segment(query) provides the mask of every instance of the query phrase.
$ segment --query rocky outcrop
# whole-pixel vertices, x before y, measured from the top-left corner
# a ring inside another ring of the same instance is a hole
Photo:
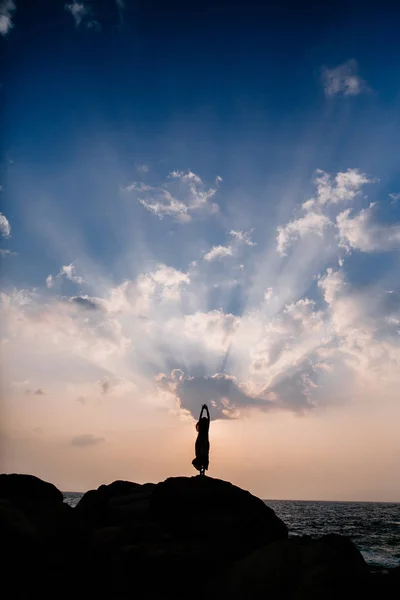
[[[91,490],[85,493],[75,509],[77,514],[84,522],[92,527],[106,527],[120,525],[127,525],[148,520],[149,512],[149,501],[155,485],[150,483],[142,485],[135,483],[124,481],[116,481],[108,485],[102,485],[96,490]]]
[[[27,514],[34,514],[48,509],[63,503],[63,493],[52,484],[44,481],[34,476],[22,474],[0,474],[0,498],[7,500],[12,504]]]
[[[350,591],[358,598],[362,590],[365,594],[369,587],[369,570],[361,554],[349,539],[340,535],[330,534],[317,539],[304,536],[269,544],[236,563],[214,582],[212,598],[227,597],[234,599],[246,598],[250,600],[262,597],[285,599],[308,600],[321,599],[332,600],[342,597],[350,597]]]
[[[175,539],[182,541],[195,540],[211,547],[223,547],[224,555],[232,556],[246,554],[272,541],[286,539],[288,535],[287,527],[264,502],[250,493],[225,481],[206,477],[170,478],[156,486],[151,498],[151,510],[153,518],[159,523],[161,527]]]
[[[62,493],[53,486],[30,475],[0,475],[0,535],[7,552],[3,565],[3,589],[11,589],[15,597],[39,596],[42,600],[46,598],[79,598],[90,597],[123,600],[143,593],[149,599],[168,598],[215,599],[226,598],[270,598],[282,600],[332,600],[343,596],[393,598],[399,590],[399,575],[396,569],[390,575],[371,574],[358,550],[347,538],[335,534],[316,539],[308,537],[289,538],[286,526],[265,503],[251,494],[227,482],[207,477],[171,478],[156,485],[117,481],[86,493],[74,510],[62,503]]]

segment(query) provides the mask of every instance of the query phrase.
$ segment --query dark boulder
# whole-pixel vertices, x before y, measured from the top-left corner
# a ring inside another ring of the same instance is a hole
[[[0,474],[0,498],[8,500],[13,505],[21,510],[26,514],[34,514],[62,504],[63,500],[63,493],[52,484],[44,481],[35,476],[23,474]]]
[[[52,484],[44,481],[34,476],[21,474],[1,474],[0,479],[0,498],[7,501],[15,508],[23,512],[40,537],[52,538],[59,535],[68,536],[72,533],[73,520],[72,515],[72,508],[63,503],[63,493]]]
[[[156,522],[175,539],[179,540],[205,544],[215,553],[222,552],[225,557],[244,555],[272,541],[286,539],[288,534],[287,527],[264,502],[249,492],[224,481],[207,477],[170,478],[156,486],[151,497],[151,515]]]
[[[272,543],[237,562],[212,586],[211,598],[223,596],[235,599],[244,598],[252,599],[264,597],[278,598],[284,600],[333,600],[340,597],[360,597],[368,591],[371,576],[362,555],[348,538],[333,533],[316,539],[306,536]]]
[[[75,509],[76,513],[88,526],[97,528],[102,527],[107,527],[119,525],[129,525],[146,522],[149,515],[149,503],[150,497],[155,485],[150,483],[141,485],[136,483],[124,481],[116,481],[108,485],[102,485],[96,490],[91,490],[85,493],[78,504]]]

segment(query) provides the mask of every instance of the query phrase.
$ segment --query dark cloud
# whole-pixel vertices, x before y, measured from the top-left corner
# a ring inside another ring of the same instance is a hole
[[[106,395],[110,390],[112,386],[111,382],[106,376],[103,381],[99,382],[100,387],[102,391],[101,393],[104,395]]]
[[[35,390],[27,389],[25,390],[25,394],[28,395],[37,395],[39,396],[46,395],[46,391],[45,393],[41,388],[39,388]]]
[[[236,418],[239,414],[240,409],[255,407],[266,409],[273,408],[274,404],[265,397],[253,396],[247,393],[244,387],[233,377],[222,373],[218,373],[212,376],[205,376],[185,377],[181,370],[173,370],[170,377],[162,376],[158,378],[159,383],[175,392],[182,408],[188,411],[197,419],[199,411],[203,403],[208,403],[212,419],[223,419]]]
[[[94,298],[87,296],[74,296],[66,299],[67,301],[76,305],[79,307],[89,310],[101,310],[102,308],[100,301]]]
[[[106,441],[105,438],[101,437],[97,437],[91,434],[84,434],[73,437],[71,441],[71,445],[81,447],[85,447],[95,445],[102,443]]]
[[[312,400],[313,391],[318,387],[314,381],[314,373],[312,367],[308,364],[291,373],[286,373],[274,384],[268,388],[267,392],[271,400],[275,402],[277,407],[299,413],[302,413],[314,408]]]
[[[84,404],[85,404],[86,401],[85,397],[81,396],[78,396],[76,399],[79,403]]]
[[[272,385],[266,386],[256,395],[250,394],[245,385],[239,383],[235,377],[222,373],[218,373],[212,376],[186,376],[182,370],[174,369],[169,376],[162,374],[157,377],[159,385],[173,392],[176,396],[181,408],[191,413],[193,417],[197,419],[202,403],[208,403],[212,419],[228,419],[237,418],[242,410],[257,408],[264,411],[274,409],[289,410],[296,413],[304,413],[314,408],[313,398],[318,387],[315,381],[316,373],[310,360],[306,360],[294,369],[288,370],[277,379]]]

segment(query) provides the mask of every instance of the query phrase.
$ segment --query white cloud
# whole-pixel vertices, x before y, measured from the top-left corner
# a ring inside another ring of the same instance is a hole
[[[175,300],[180,298],[183,283],[184,284],[190,284],[190,279],[189,275],[178,270],[172,267],[160,264],[154,272],[150,273],[147,277],[151,279],[160,289],[160,294],[163,299],[168,300]]]
[[[220,245],[216,246],[213,246],[211,250],[207,252],[204,256],[204,260],[208,261],[212,261],[224,258],[228,256],[232,256],[233,252],[231,246],[225,246]]]
[[[16,254],[7,249],[2,249],[1,247],[0,252],[0,256],[4,257],[6,256],[10,256],[14,254]]]
[[[251,231],[249,232],[232,230],[228,233],[237,241],[243,243],[249,246],[253,246],[257,244],[252,240],[251,235]]]
[[[334,271],[328,268],[326,274],[318,283],[328,306],[327,314],[335,341],[335,345],[332,349],[336,362],[340,361],[350,369],[359,380],[372,383],[378,381],[382,391],[388,387],[392,389],[396,381],[400,366],[400,345],[397,332],[398,322],[400,315],[398,300],[393,301],[381,290],[373,288],[365,293],[361,293],[348,282],[341,271]]]
[[[349,169],[344,172],[338,172],[334,178],[322,170],[318,169],[314,181],[316,188],[316,195],[312,197],[303,203],[302,207],[305,211],[309,211],[317,207],[331,204],[335,204],[346,201],[350,202],[359,194],[363,185],[374,182],[376,180],[369,179],[366,174],[356,169]]]
[[[170,177],[174,179],[179,179],[182,181],[191,182],[195,184],[201,185],[203,183],[200,177],[191,171],[189,169],[187,172],[179,171],[175,170],[170,173]]]
[[[133,183],[128,185],[128,186],[122,188],[122,191],[129,192],[135,191],[140,192],[146,192],[155,190],[156,188],[153,187],[142,182],[133,182]]]
[[[10,31],[13,26],[12,19],[13,13],[16,9],[16,6],[13,0],[4,0],[0,4],[0,35],[6,35]]]
[[[183,222],[191,220],[191,216],[189,214],[189,208],[185,203],[178,200],[171,195],[171,193],[166,190],[161,190],[161,199],[156,201],[144,199],[139,199],[140,204],[148,211],[161,218],[164,216],[173,216],[178,220],[182,220]]]
[[[301,210],[305,215],[291,221],[285,225],[277,227],[277,251],[281,256],[285,256],[289,247],[298,239],[302,240],[311,234],[316,234],[322,240],[327,229],[335,227],[330,217],[332,211],[337,210],[336,206],[344,202],[352,202],[361,192],[363,185],[375,182],[358,169],[349,169],[343,172],[339,172],[333,177],[327,173],[318,169],[314,181],[316,188],[316,193],[301,204]]]
[[[268,302],[271,298],[273,294],[273,288],[271,287],[269,287],[265,293],[264,295],[264,299]]]
[[[389,195],[390,199],[391,197],[392,203],[395,203],[400,200],[400,193],[390,193]]]
[[[324,231],[331,223],[328,217],[327,217],[322,214],[311,212],[304,216],[290,222],[284,226],[279,226],[277,229],[277,251],[281,256],[285,256],[288,248],[293,242],[300,238],[301,239],[311,234],[317,235],[322,238]]]
[[[11,233],[11,228],[10,224],[8,220],[4,214],[0,212],[0,233],[3,237],[7,238],[10,237]]]
[[[197,312],[193,314],[185,315],[183,319],[179,319],[179,323],[172,319],[168,326],[173,329],[176,327],[182,327],[181,332],[187,340],[197,342],[201,339],[201,345],[214,353],[224,353],[229,345],[237,329],[240,325],[240,319],[234,315],[220,310],[214,310],[207,312]]]
[[[217,192],[217,188],[211,188],[207,189],[199,176],[190,171],[172,171],[169,175],[167,182],[160,186],[156,187],[146,185],[139,182],[135,182],[126,188],[125,191],[138,192],[147,192],[147,196],[138,198],[139,203],[147,210],[160,218],[169,216],[182,223],[190,222],[195,214],[212,214],[218,212],[218,204],[208,202]]]
[[[80,276],[75,275],[75,267],[73,263],[70,263],[72,264],[62,266],[62,267],[58,275],[58,277],[60,276],[64,276],[71,281],[79,285],[83,283],[84,283],[84,279]]]
[[[65,10],[69,11],[74,19],[76,28],[80,25],[82,21],[90,12],[90,8],[86,6],[83,2],[79,2],[75,0],[72,3],[64,5]]]
[[[112,282],[109,275],[90,278],[91,267],[80,256],[81,276],[76,273],[74,263],[64,265],[58,274],[47,279],[55,286],[50,293],[43,284],[39,290],[10,290],[2,296],[2,312],[0,324],[7,349],[5,370],[12,381],[31,381],[23,388],[49,390],[57,399],[69,395],[76,402],[77,397],[85,398],[85,409],[91,405],[145,398],[166,408],[177,406],[198,417],[198,402],[210,402],[214,418],[235,418],[245,411],[278,409],[301,413],[325,403],[333,403],[355,389],[352,380],[365,381],[371,376],[396,390],[399,384],[400,318],[397,274],[377,282],[365,291],[346,280],[343,270],[325,270],[354,247],[373,248],[395,238],[396,228],[376,225],[372,207],[360,213],[343,211],[343,202],[353,202],[369,179],[356,169],[330,176],[318,171],[312,207],[299,205],[300,217],[281,227],[280,250],[284,253],[295,239],[299,245],[313,234],[312,244],[305,241],[299,250],[282,262],[277,255],[273,240],[264,255],[259,244],[255,261],[251,237],[247,232],[232,230],[230,245],[212,248],[213,260],[245,250],[239,260],[227,260],[217,267],[206,260],[193,261],[199,246],[178,246],[180,264],[184,255],[189,268],[156,263],[124,281]],[[85,279],[89,295],[76,290],[73,295],[57,297],[55,291],[58,276],[80,283]],[[187,191],[194,178],[186,172],[180,172],[167,182]],[[36,383],[37,372],[44,372],[43,379]],[[149,256],[145,256],[142,263],[148,265]]]
[[[49,274],[46,279],[46,287],[50,289],[51,288],[53,287],[53,276],[50,274]]]
[[[337,216],[337,224],[339,231],[339,245],[347,250],[356,249],[365,252],[379,252],[400,249],[400,225],[384,226],[373,222],[372,218],[373,214],[374,204],[370,204],[369,208],[361,210],[356,216],[350,217],[351,209],[347,209]]]
[[[365,82],[357,73],[358,65],[354,59],[352,59],[334,68],[330,69],[325,67],[323,70],[322,77],[325,93],[328,96],[338,95],[349,96],[354,96],[368,90],[368,88]]]
[[[236,418],[244,411],[282,409],[301,413],[332,399],[331,384],[348,386],[342,370],[347,369],[365,379],[367,370],[373,366],[376,377],[383,376],[389,381],[389,364],[393,371],[400,351],[399,321],[400,317],[395,295],[382,292],[379,298],[372,294],[358,295],[345,279],[342,271],[328,270],[317,284],[326,304],[320,307],[315,299],[293,295],[289,301],[281,301],[282,282],[273,278],[265,296],[270,301],[249,305],[241,315],[198,307],[207,306],[211,284],[199,277],[200,265],[190,274],[160,263],[155,268],[117,286],[104,286],[101,296],[75,296],[60,298],[22,290],[2,296],[2,324],[7,341],[12,381],[34,380],[39,365],[46,361],[48,374],[58,373],[59,380],[72,382],[84,365],[86,371],[96,369],[96,376],[91,375],[92,386],[73,387],[73,397],[119,398],[129,398],[133,392],[140,395],[146,390],[161,402],[175,403],[196,417],[199,399],[212,405],[213,416],[217,418]],[[42,389],[57,391],[54,381],[44,380]],[[151,392],[153,377],[158,374],[157,389]]]

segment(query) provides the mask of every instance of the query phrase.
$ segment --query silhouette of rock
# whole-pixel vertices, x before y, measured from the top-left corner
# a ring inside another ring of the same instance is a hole
[[[276,542],[268,545],[233,565],[215,586],[212,598],[220,597],[222,590],[224,596],[235,599],[244,598],[252,599],[264,597],[301,600],[334,599],[354,593],[358,598],[361,591],[367,592],[370,576],[368,568],[361,554],[348,538],[333,533],[315,540],[307,536]]]
[[[16,507],[20,509],[27,514],[34,514],[63,503],[63,493],[52,484],[44,481],[35,476],[23,474],[0,474],[0,498],[8,500]]]
[[[242,555],[273,541],[287,538],[288,531],[286,526],[264,502],[249,492],[224,481],[208,477],[170,478],[156,486],[151,498],[151,516],[169,533],[176,539],[201,541],[215,547],[223,547],[225,552],[231,555]]]
[[[124,481],[116,481],[108,485],[102,485],[96,490],[91,490],[85,493],[75,509],[77,513],[86,523],[92,527],[105,527],[119,525],[126,525],[147,519],[149,512],[149,500],[155,485],[150,483],[141,485],[136,483]]]
[[[329,535],[316,540],[306,536],[288,539],[287,527],[264,502],[247,492],[227,482],[207,477],[171,478],[156,485],[117,481],[86,493],[74,510],[62,503],[62,494],[55,487],[34,477],[13,475],[0,477],[0,535],[7,555],[3,563],[3,589],[12,589],[14,597],[27,597],[37,590],[41,599],[59,597],[91,597],[124,600],[143,589],[150,599],[167,597],[216,600],[221,598],[272,598],[281,600],[332,600],[340,597],[393,598],[399,594],[400,568],[372,575],[356,547],[345,536]]]

